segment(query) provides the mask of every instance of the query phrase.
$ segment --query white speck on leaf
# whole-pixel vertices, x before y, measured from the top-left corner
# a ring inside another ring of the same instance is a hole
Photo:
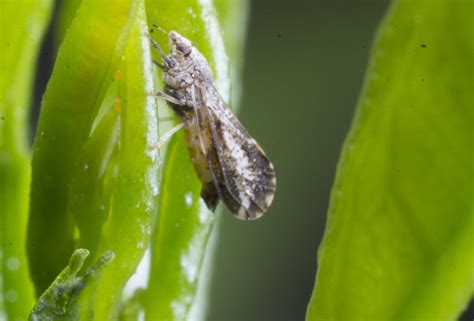
[[[193,197],[192,192],[189,192],[185,194],[185,202],[188,207],[191,207],[193,201]]]
[[[199,208],[198,215],[200,223],[202,224],[206,223],[211,216],[212,214],[207,207],[204,201],[200,198],[199,203]]]
[[[192,302],[192,297],[188,295],[185,295],[175,300],[171,303],[171,307],[173,311],[173,319],[178,320],[185,320],[186,318],[187,312]]]
[[[6,265],[9,270],[12,271],[18,270],[20,266],[20,262],[18,258],[13,256],[7,259]]]
[[[14,290],[8,290],[5,294],[5,300],[9,302],[14,302],[18,299],[18,295],[16,291]]]

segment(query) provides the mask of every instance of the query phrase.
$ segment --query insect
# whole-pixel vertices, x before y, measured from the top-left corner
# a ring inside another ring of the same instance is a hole
[[[276,184],[275,172],[273,166],[261,148],[242,125],[226,104],[215,87],[211,69],[205,58],[192,44],[189,40],[174,31],[168,33],[170,54],[166,55],[157,43],[150,37],[150,41],[162,58],[163,63],[155,62],[162,69],[165,86],[164,91],[154,94],[167,101],[182,122],[164,135],[160,141],[168,138],[179,129],[184,128],[188,148],[197,174],[202,184],[201,196],[209,209],[214,210],[221,199],[231,213],[241,220],[252,220],[261,217],[266,211],[273,200]]]

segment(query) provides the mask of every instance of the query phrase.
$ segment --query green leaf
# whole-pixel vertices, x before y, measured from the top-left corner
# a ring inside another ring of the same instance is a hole
[[[201,184],[196,175],[182,134],[177,134],[170,143],[164,165],[162,192],[160,196],[160,208],[159,217],[153,233],[151,247],[151,267],[148,287],[145,294],[145,315],[148,320],[166,319],[181,320],[187,316],[194,301],[202,262],[205,254],[206,246],[214,220],[214,214],[210,213],[200,198]],[[230,94],[229,65],[221,30],[212,1],[176,1],[146,0],[148,22],[157,24],[166,30],[175,30],[192,41],[208,60],[214,72],[216,83],[220,92],[227,101]],[[167,52],[167,36],[154,29],[152,35]],[[160,108],[166,108],[164,102]]]
[[[473,185],[473,104],[474,100],[472,58],[474,54],[473,3],[468,1],[432,0],[402,0],[394,1],[378,33],[373,49],[365,86],[351,130],[344,146],[332,195],[325,237],[318,254],[319,267],[314,292],[308,308],[307,320],[455,320],[473,294],[474,286],[474,272],[472,262],[472,238],[474,234]]]
[[[76,249],[72,255],[67,266],[64,268],[51,285],[38,299],[37,303],[33,309],[30,316],[30,320],[59,320],[64,319],[69,320],[75,318],[76,311],[71,311],[70,302],[78,287],[80,287],[77,281],[77,275],[82,268],[85,260],[89,254],[89,251],[85,249]]]
[[[123,1],[115,4],[111,22],[102,22],[107,7],[106,3],[84,0],[81,5],[65,36],[55,68],[62,70],[62,60],[72,59],[69,42],[83,26],[100,31],[86,36],[81,45],[88,50],[93,50],[103,36],[109,47],[89,53],[88,59],[93,59],[97,66],[84,65],[68,81],[58,82],[64,75],[53,76],[47,91],[56,99],[76,86],[83,93],[68,107],[44,104],[41,116],[45,130],[51,127],[68,135],[69,139],[74,138],[78,146],[63,146],[70,161],[61,168],[50,168],[51,164],[41,160],[38,171],[39,181],[49,170],[61,175],[61,181],[49,181],[46,187],[55,190],[57,198],[50,203],[56,208],[57,221],[67,224],[57,235],[51,232],[51,226],[38,226],[38,222],[31,223],[32,231],[48,242],[54,241],[71,246],[75,235],[74,227],[78,228],[80,245],[91,251],[91,261],[99,253],[111,251],[117,256],[110,269],[103,272],[101,278],[91,282],[79,295],[75,292],[74,302],[70,304],[70,318],[106,320],[116,319],[119,313],[123,288],[144,254],[157,208],[159,158],[157,150],[153,147],[158,141],[158,123],[156,100],[150,94],[155,90],[149,44],[145,34],[147,30],[143,1]],[[40,149],[38,153],[50,162],[57,157],[53,153],[54,148],[59,148],[54,138],[43,143],[46,148]],[[52,108],[56,110],[67,124],[56,124],[57,118],[51,118]],[[40,126],[40,137],[46,135]],[[41,252],[29,254],[40,257]],[[81,111],[69,110],[71,106]],[[46,264],[51,264],[49,255]],[[48,266],[52,273],[54,267]]]
[[[51,78],[42,102],[42,107],[33,151],[30,213],[28,235],[28,253],[31,273],[38,293],[42,293],[55,278],[67,261],[74,248],[74,224],[72,214],[67,210],[69,186],[72,174],[78,163],[80,151],[90,134],[93,122],[102,101],[113,79],[126,43],[131,25],[129,17],[132,0],[116,1],[113,6],[106,0],[83,0],[67,32],[59,50]]]
[[[102,229],[109,217],[111,199],[113,192],[113,186],[116,181],[116,177],[118,157],[118,143],[120,131],[119,114],[110,104],[109,109],[93,132],[81,151],[79,156],[79,160],[73,171],[69,191],[68,210],[74,216],[76,224],[78,228],[80,237],[80,242],[79,246],[89,250],[92,254],[90,259],[94,259],[98,253],[97,250],[102,238]],[[116,90],[111,92],[117,94]]]
[[[26,318],[34,303],[33,287],[28,272],[25,247],[30,175],[30,152],[28,146],[29,127],[28,120],[33,80],[35,71],[35,64],[40,46],[52,9],[52,0],[32,0],[30,1],[0,1],[0,163],[0,254],[0,292],[0,319],[18,320]]]
[[[59,47],[59,46],[64,38],[65,34],[71,23],[74,18],[75,18],[77,10],[82,2],[82,0],[58,0],[58,6],[57,21],[54,30],[54,41],[55,45]]]
[[[90,287],[83,295],[83,305],[91,305],[94,310],[94,320],[114,320],[118,318],[123,288],[140,261],[147,247],[158,204],[158,172],[160,164],[157,149],[153,147],[158,143],[158,121],[156,99],[150,95],[154,90],[154,78],[149,44],[146,34],[148,29],[145,14],[143,1],[135,1],[130,12],[131,29],[119,69],[120,76],[118,82],[118,98],[120,102],[120,138],[116,172],[110,187],[105,186],[105,190],[110,189],[112,194],[108,219],[104,226],[99,245],[99,253],[110,250],[115,253],[116,258],[109,269],[104,270],[102,277],[95,287]],[[88,315],[83,315],[81,319],[87,319]],[[100,130],[100,123],[96,130]]]
[[[67,265],[61,272],[51,285],[38,299],[38,301],[31,313],[29,320],[34,321],[40,321],[44,320],[57,321],[63,320],[66,321],[77,320],[80,312],[84,307],[79,304],[79,295],[92,279],[96,278],[101,270],[103,270],[115,258],[114,253],[109,251],[104,253],[94,264],[90,266],[82,276],[77,276],[82,268],[86,259],[90,252],[85,249],[76,249],[72,255]]]
[[[183,135],[179,133],[171,142],[167,155],[160,199],[160,214],[156,229],[153,234],[152,247],[152,263],[149,284],[146,294],[146,315],[148,320],[166,319],[175,320],[183,320],[192,303],[196,288],[201,263],[204,256],[205,247],[214,218],[213,214],[206,209],[199,196],[200,186],[195,181],[194,169],[189,159]]]
[[[145,293],[145,289],[139,289],[136,290],[132,296],[124,301],[121,308],[119,321],[135,321],[140,320],[140,316],[143,311],[143,301],[144,301],[143,297]]]

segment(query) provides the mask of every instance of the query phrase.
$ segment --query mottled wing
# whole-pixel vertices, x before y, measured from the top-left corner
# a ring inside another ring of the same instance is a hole
[[[275,190],[276,180],[273,166],[261,148],[246,130],[226,105],[213,85],[208,85],[200,87],[201,97],[205,108],[199,108],[200,119],[207,119],[210,124],[213,148],[209,149],[209,165],[215,179],[214,183],[219,195],[232,213],[241,219],[249,220],[256,219],[263,215],[272,202]]]

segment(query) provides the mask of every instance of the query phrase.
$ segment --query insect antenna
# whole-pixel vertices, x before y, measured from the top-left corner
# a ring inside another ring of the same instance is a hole
[[[159,30],[161,32],[168,36],[169,33],[166,30],[155,23],[152,23],[152,26]]]
[[[169,69],[173,64],[169,58],[164,52],[155,40],[147,33],[148,34],[146,34],[150,41],[152,45],[155,49],[160,55],[164,61],[165,63],[164,65],[160,64],[158,62],[154,62],[159,66],[163,68],[164,66],[165,68],[163,69]]]

